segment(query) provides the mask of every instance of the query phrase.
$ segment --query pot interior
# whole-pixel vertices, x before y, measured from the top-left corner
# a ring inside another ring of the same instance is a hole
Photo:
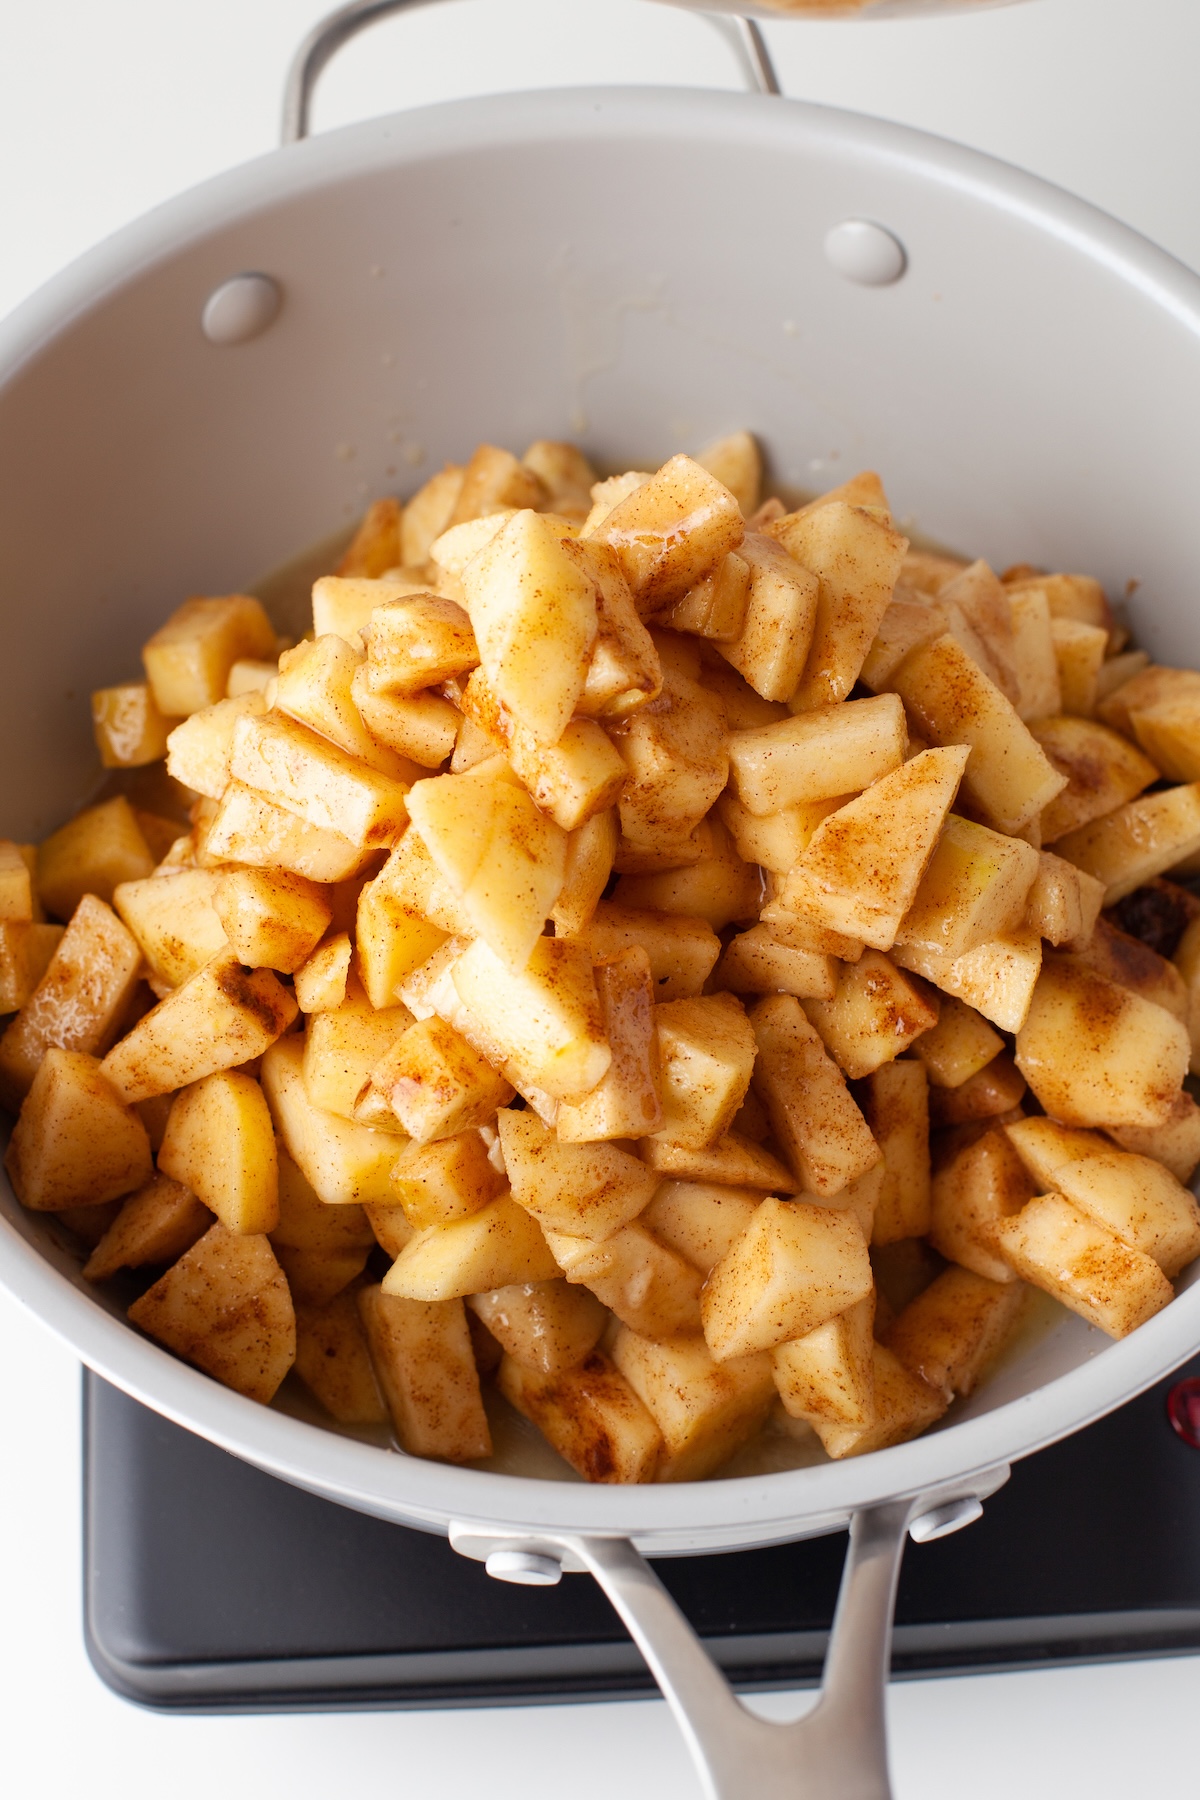
[[[1003,566],[1018,560],[1095,574],[1127,608],[1138,641],[1159,659],[1200,665],[1192,520],[1200,396],[1200,284],[1166,257],[1084,206],[1000,165],[891,126],[777,100],[645,90],[524,96],[441,107],[332,134],[235,171],[134,226],[33,299],[0,333],[0,596],[7,646],[0,672],[0,760],[7,772],[0,832],[22,839],[46,834],[96,783],[86,696],[137,671],[139,644],[184,596],[232,591],[341,530],[380,492],[407,492],[483,438],[521,451],[534,436],[576,438],[601,467],[651,466],[740,426],[755,431],[783,488],[820,491],[866,466],[880,470],[904,527]],[[940,1436],[1052,1384],[1067,1393],[1041,1437],[1078,1424],[1181,1361],[1200,1334],[1194,1291],[1167,1310],[1150,1350],[1111,1345],[1073,1318],[1034,1330]],[[213,288],[246,269],[269,273],[284,292],[279,318],[251,342],[218,348],[203,335],[200,315]],[[857,286],[828,263],[825,235],[847,218],[878,222],[904,245],[906,272],[890,286]],[[21,1213],[6,1188],[1,1202],[17,1233],[61,1271],[55,1323],[94,1361],[86,1319],[118,1302],[85,1288],[46,1224]],[[141,1390],[154,1400],[170,1359],[142,1344]],[[1112,1379],[1068,1385],[1098,1355]],[[995,1458],[1033,1445],[1014,1425]]]

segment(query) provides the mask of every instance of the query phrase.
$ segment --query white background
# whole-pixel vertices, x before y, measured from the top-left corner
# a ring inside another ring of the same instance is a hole
[[[13,1795],[239,1800],[371,1793],[497,1800],[607,1800],[615,1784],[631,1800],[692,1800],[699,1790],[661,1703],[464,1713],[192,1720],[145,1715],[109,1695],[87,1666],[80,1635],[78,1371],[71,1355],[0,1295],[0,1360],[5,1392],[0,1518],[0,1781]],[[1120,216],[1199,269],[1200,9],[1195,0],[1036,0],[1036,4],[937,22],[770,25],[768,33],[788,93],[889,116],[958,138],[1057,180]],[[0,0],[0,315],[87,245],[191,183],[273,147],[283,72],[292,48],[324,6],[303,0]],[[1194,1792],[1200,1658],[1101,1668],[905,1684],[891,1694],[897,1800],[1032,1800]],[[371,112],[504,87],[630,81],[733,85],[727,51],[705,23],[635,0],[463,0],[379,28],[332,65],[321,93],[317,123],[328,127]],[[763,1704],[784,1717],[804,1703],[784,1696]]]

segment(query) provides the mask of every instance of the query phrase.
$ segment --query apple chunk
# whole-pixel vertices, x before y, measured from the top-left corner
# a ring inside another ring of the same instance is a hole
[[[561,528],[542,515],[523,509],[515,513],[462,571],[464,602],[477,641],[480,660],[494,694],[539,744],[552,745],[562,736],[583,691],[589,654],[597,634],[596,586],[564,549]]]
[[[559,827],[542,815],[522,788],[493,775],[487,763],[465,774],[440,776],[414,784],[408,798],[412,825],[461,906],[470,926],[501,958],[518,970],[526,965],[563,884],[566,862],[566,836]]]
[[[776,899],[778,909],[884,951],[892,948],[905,915],[912,906],[968,761],[968,749],[956,746],[922,752],[821,822]]]
[[[715,1472],[762,1423],[773,1393],[770,1358],[762,1355],[716,1363],[701,1337],[684,1337],[655,1342],[623,1326],[612,1346],[613,1361],[656,1421],[666,1446],[655,1477],[660,1481],[697,1480]]]
[[[129,1308],[128,1317],[146,1333],[233,1390],[263,1403],[270,1401],[294,1361],[296,1345],[294,1308],[284,1275],[264,1234],[235,1235],[218,1222]]]
[[[802,1336],[873,1293],[873,1280],[866,1242],[859,1223],[850,1210],[768,1198],[758,1207],[750,1223],[709,1277],[701,1301],[704,1334],[711,1352],[720,1361],[768,1349]]]
[[[1115,1233],[1089,1217],[1062,1195],[1049,1193],[1031,1199],[1019,1213],[997,1226],[997,1239],[1003,1255],[1022,1278],[1039,1287],[1113,1338],[1125,1337],[1171,1301],[1174,1290],[1153,1258],[1121,1241]]]
[[[1069,960],[1047,957],[1026,1019],[1016,1038],[1016,1064],[1046,1111],[1063,1123],[1084,1126],[1161,1125],[1172,1111],[1188,1069],[1190,1047],[1186,1027],[1164,1009]]]
[[[806,1190],[830,1199],[880,1161],[880,1151],[841,1074],[795,997],[777,994],[762,999],[752,1011],[751,1020],[759,1052],[754,1078],[756,1089],[767,1110],[775,1136],[788,1157],[794,1173]]]

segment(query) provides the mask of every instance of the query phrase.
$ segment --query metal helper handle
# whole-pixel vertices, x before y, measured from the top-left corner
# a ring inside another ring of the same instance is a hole
[[[697,1769],[706,1800],[891,1800],[885,1712],[895,1595],[906,1532],[928,1502],[908,1499],[866,1508],[854,1515],[819,1700],[809,1715],[792,1724],[763,1720],[746,1709],[647,1560],[627,1540],[547,1531],[520,1538],[479,1527],[451,1525],[450,1541],[462,1554],[486,1561],[490,1573],[504,1579],[545,1584],[558,1580],[563,1569],[587,1569],[599,1583],[639,1649],[681,1729]]]
[[[893,1800],[889,1776],[885,1708],[895,1596],[906,1532],[915,1508],[910,1500],[864,1510],[854,1516],[819,1700],[807,1717],[789,1724],[763,1720],[746,1710],[648,1563],[626,1541],[576,1540],[572,1547],[600,1583],[645,1658],[689,1745],[707,1800]]]
[[[413,7],[437,3],[437,0],[352,0],[316,23],[302,42],[289,67],[285,85],[281,138],[285,146],[302,140],[310,134],[312,97],[321,72],[339,49],[363,30],[392,15]],[[777,96],[782,92],[763,34],[753,19],[704,12],[700,16],[720,32],[737,55],[746,85],[751,91]],[[681,0],[665,0],[678,6]]]

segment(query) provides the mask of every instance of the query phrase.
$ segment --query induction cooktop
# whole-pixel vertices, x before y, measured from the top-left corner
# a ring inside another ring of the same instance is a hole
[[[123,1697],[160,1710],[202,1712],[416,1708],[610,1699],[654,1691],[646,1668],[598,1587],[582,1573],[546,1590],[497,1583],[438,1538],[361,1515],[269,1477],[161,1418],[89,1373],[85,1378],[85,1629],[89,1653],[100,1677]],[[1080,1434],[1019,1464],[977,1523],[949,1538],[907,1549],[900,1584],[893,1661],[896,1679],[1200,1651],[1200,1447],[1200,1357],[1174,1377]],[[660,1575],[737,1687],[748,1689],[800,1687],[818,1683],[846,1542],[841,1534],[782,1547],[658,1562]]]

